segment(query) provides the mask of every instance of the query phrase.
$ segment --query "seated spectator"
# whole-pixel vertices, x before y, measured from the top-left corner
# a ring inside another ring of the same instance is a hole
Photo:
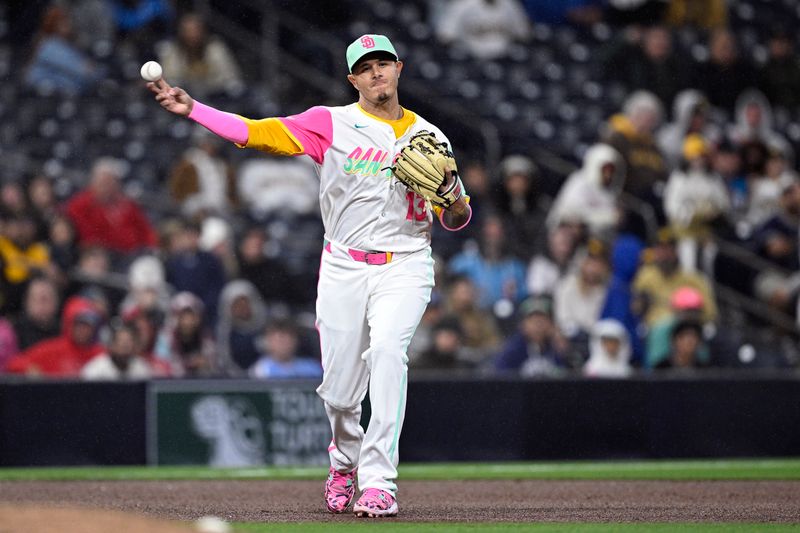
[[[740,94],[736,100],[735,124],[731,126],[728,136],[736,146],[743,147],[748,143],[759,142],[765,145],[768,149],[782,152],[792,165],[794,158],[794,152],[790,144],[782,134],[774,129],[772,108],[763,93],[754,89],[750,89]]]
[[[793,33],[784,28],[777,28],[770,37],[767,46],[769,55],[766,62],[761,68],[759,73],[763,89],[770,102],[775,106],[790,110],[796,109],[800,102],[800,62],[797,57],[796,53]]]
[[[491,60],[505,57],[511,44],[516,41],[527,41],[530,35],[530,27],[526,13],[517,0],[453,0],[446,7],[440,18],[436,33],[439,40],[446,44],[463,44],[474,58],[481,60]]]
[[[677,289],[670,298],[671,313],[660,320],[650,328],[647,338],[646,357],[643,365],[647,368],[657,368],[668,358],[672,347],[672,334],[676,326],[682,323],[689,322],[702,325],[706,323],[703,318],[704,299],[702,294],[696,289],[688,286]],[[709,362],[710,358],[709,348],[704,341],[698,350],[697,359],[705,364]],[[715,333],[714,328],[710,326],[709,331]]]
[[[552,302],[549,297],[537,296],[526,299],[519,307],[519,330],[508,339],[495,360],[495,369],[504,372],[513,372],[525,377],[558,375],[566,365],[565,358],[567,344],[552,321]]]
[[[603,319],[612,319],[622,324],[626,329],[631,350],[631,363],[640,364],[644,355],[639,324],[639,318],[633,310],[633,295],[632,284],[640,264],[644,244],[639,238],[630,234],[623,234],[616,239],[612,247],[611,260],[611,274],[609,286],[600,316]]]
[[[607,144],[596,144],[587,150],[580,170],[572,173],[562,187],[547,217],[547,224],[551,231],[566,220],[579,221],[586,225],[590,233],[595,236],[606,236],[613,233],[619,219],[618,198],[625,181],[625,165],[619,153]]]
[[[220,155],[221,139],[197,124],[193,134],[193,145],[185,151],[181,159],[172,170],[168,180],[168,186],[171,198],[179,204],[182,214],[189,218],[200,218],[213,215],[225,216],[237,202],[235,177],[233,167]]]
[[[684,372],[690,372],[695,369],[701,368],[704,366],[699,359],[699,355],[703,345],[702,328],[699,323],[691,321],[685,321],[677,324],[672,331],[671,338],[671,350],[668,358],[664,359],[656,368],[659,370],[669,369]]]
[[[103,351],[103,347],[97,342],[97,335],[102,318],[99,312],[88,299],[74,297],[67,300],[62,317],[62,332],[60,336],[39,342],[11,359],[6,366],[6,371],[11,373],[64,378],[78,377],[81,368],[90,360]]]
[[[76,231],[75,227],[69,217],[62,214],[58,214],[50,221],[48,229],[48,246],[53,263],[56,265],[61,273],[66,273],[72,270],[77,262],[78,256],[78,251]]]
[[[26,194],[29,207],[37,223],[37,240],[47,240],[49,230],[49,226],[52,220],[59,215],[59,207],[51,179],[44,175],[36,175],[27,183]]]
[[[654,207],[660,208],[659,193],[667,178],[667,168],[666,161],[655,143],[654,134],[662,119],[662,105],[652,93],[645,91],[637,91],[628,96],[624,104],[622,113],[610,117],[608,130],[603,134],[603,141],[615,148],[621,155],[625,163],[626,175],[624,186],[625,191],[649,203]]]
[[[0,307],[5,314],[14,314],[21,310],[24,291],[29,280],[36,276],[45,276],[51,279],[57,279],[56,268],[50,259],[46,243],[36,241],[36,223],[29,212],[14,214],[0,213],[0,265],[2,265],[2,277],[0,284],[3,288]]]
[[[146,360],[139,355],[140,346],[136,330],[131,326],[121,324],[112,328],[109,344],[106,350],[92,359],[81,369],[80,374],[81,379],[91,381],[144,380],[151,378],[151,370]]]
[[[524,264],[509,253],[505,227],[499,217],[493,215],[486,218],[481,233],[481,238],[477,248],[465,250],[452,258],[449,265],[450,271],[455,274],[461,274],[470,278],[478,290],[479,308],[490,309],[500,300],[508,300],[513,303],[521,301],[526,295]]]
[[[239,168],[237,181],[239,201],[248,208],[250,215],[257,220],[263,220],[276,215],[296,214],[301,215],[316,215],[318,203],[319,185],[311,160],[307,158],[260,157],[243,161]]]
[[[159,334],[164,325],[166,314],[157,308],[144,308],[132,307],[125,310],[121,317],[125,324],[135,330],[139,341],[139,354],[147,363],[153,377],[170,377],[172,373],[172,367],[169,361],[158,357],[156,353],[156,345],[159,339]]]
[[[235,57],[224,42],[217,37],[209,34],[204,20],[196,13],[187,13],[178,20],[178,31],[176,39],[162,43],[158,51],[159,60],[165,72],[169,75],[171,83],[188,87],[192,92],[207,94],[241,90],[242,83],[240,70]]]
[[[726,0],[669,0],[665,19],[672,26],[678,28],[689,26],[705,30],[724,28],[728,26],[728,10]]]
[[[647,326],[651,327],[671,314],[670,300],[675,291],[683,287],[693,287],[703,296],[703,319],[706,323],[715,321],[718,313],[711,286],[705,276],[699,273],[684,271],[680,265],[676,249],[677,241],[673,232],[667,228],[659,230],[658,241],[652,251],[652,263],[642,265],[634,280],[635,305]]]
[[[609,267],[607,255],[603,244],[598,241],[592,241],[584,257],[579,260],[577,270],[567,275],[556,287],[554,293],[554,306],[556,323],[559,329],[570,339],[588,338],[595,324],[599,320],[603,305],[606,299],[609,280]]]
[[[530,295],[551,295],[555,288],[567,274],[571,265],[577,246],[577,239],[575,233],[567,225],[560,225],[549,232],[546,251],[535,256],[528,265],[527,274],[527,290]]]
[[[226,274],[222,263],[214,254],[200,249],[200,228],[198,224],[189,221],[182,223],[177,233],[172,240],[165,265],[168,283],[177,291],[184,291],[198,296],[203,304],[205,321],[212,328],[216,322],[219,295],[226,281]]]
[[[612,319],[602,319],[593,327],[590,345],[590,357],[582,369],[584,376],[599,378],[622,378],[630,376],[632,372],[630,361],[632,352],[626,328],[619,321]]]
[[[756,82],[755,71],[745,59],[741,58],[734,34],[726,28],[718,28],[711,33],[709,40],[709,56],[707,61],[696,65],[692,78],[691,86],[699,90],[706,95],[713,106],[723,109],[730,115],[734,112],[736,100],[745,89],[755,86]]]
[[[38,343],[58,336],[60,331],[59,316],[60,296],[58,288],[51,280],[43,277],[36,277],[29,282],[26,289],[22,312],[13,319],[13,326],[19,350],[25,350]]]
[[[21,182],[17,180],[12,179],[8,180],[4,180],[0,186],[0,212],[7,214],[7,216],[27,214],[29,211],[29,207],[24,188]]]
[[[232,279],[238,277],[239,267],[234,247],[234,243],[233,232],[231,226],[225,219],[214,216],[205,218],[202,222],[199,243],[200,249],[210,253],[216,257],[224,267],[226,279]]]
[[[706,273],[712,273],[715,249],[713,228],[725,223],[730,207],[730,201],[727,188],[721,177],[713,172],[711,161],[710,149],[705,139],[697,134],[690,134],[684,142],[682,166],[672,172],[664,192],[664,209],[673,230],[678,237],[679,256],[682,268],[686,271],[695,271],[700,265]]]
[[[268,325],[264,333],[263,342],[263,351],[260,358],[250,369],[250,377],[265,379],[305,378],[322,378],[322,368],[318,360],[308,357],[300,356],[297,352],[299,341],[295,325],[291,321],[283,320],[276,320]]]
[[[198,297],[189,292],[180,292],[171,299],[169,314],[166,319],[164,328],[160,334],[156,344],[155,353],[158,358],[169,363],[172,375],[178,377],[207,377],[219,375],[219,369],[216,346],[204,322],[203,303]]]
[[[766,158],[763,165],[753,169],[754,171],[747,176],[748,200],[747,211],[743,219],[749,230],[760,226],[781,209],[781,199],[784,191],[787,187],[800,180],[800,176],[792,169],[784,153],[780,150],[773,149],[766,151]],[[759,150],[755,145],[751,147],[755,151]],[[757,171],[763,168],[763,173]]]
[[[748,201],[748,187],[747,180],[742,170],[742,163],[740,153],[730,141],[723,139],[712,154],[712,167],[714,172],[720,175],[727,187],[731,201],[731,216],[733,221],[737,223],[744,218]]]
[[[753,246],[758,255],[774,264],[776,269],[759,269],[754,281],[754,291],[757,298],[786,313],[793,313],[792,303],[800,289],[800,261],[798,261],[798,232],[800,228],[800,180],[787,181],[781,196],[780,211],[755,230],[752,240]]]
[[[443,319],[433,327],[431,346],[417,357],[409,366],[416,370],[454,370],[473,367],[462,352],[463,346],[464,333],[458,318],[451,316]]]
[[[105,76],[105,70],[94,62],[73,44],[72,20],[68,11],[60,5],[52,5],[45,12],[33,45],[34,53],[25,76],[25,84],[42,91],[56,90],[68,94],[84,93]]]
[[[217,326],[216,335],[218,350],[218,356],[224,368],[229,375],[244,375],[258,359],[260,355],[258,341],[263,332],[267,322],[267,310],[263,300],[253,284],[245,280],[235,280],[228,283],[223,290],[220,297],[219,310],[220,315]]]
[[[143,255],[134,260],[128,267],[128,292],[119,307],[121,316],[125,316],[129,312],[137,309],[143,311],[154,310],[164,316],[169,307],[170,288],[166,281],[165,268],[160,258],[154,255]]]
[[[498,326],[492,314],[478,307],[476,289],[470,279],[464,276],[457,276],[448,284],[447,303],[446,309],[448,315],[458,323],[459,327],[460,346],[459,353],[463,358],[474,364],[479,364],[490,353],[494,353],[499,348],[501,340]]]
[[[97,245],[123,255],[131,254],[157,245],[157,237],[145,214],[135,201],[124,194],[121,187],[122,168],[120,162],[112,158],[103,157],[97,160],[92,167],[90,184],[87,188],[74,195],[67,203],[66,212],[76,227],[79,242],[80,246]]]
[[[293,283],[285,265],[279,260],[267,255],[268,242],[266,230],[260,226],[253,225],[247,228],[238,243],[238,252],[239,274],[240,278],[248,281],[254,285],[263,299],[270,304],[280,304],[299,303],[297,298],[298,288]]]
[[[710,104],[704,95],[695,89],[686,89],[677,94],[673,102],[672,122],[666,124],[657,131],[657,143],[659,148],[664,155],[670,169],[678,168],[683,160],[683,149],[686,138],[692,134],[698,134],[715,146],[721,139],[721,133],[718,127],[710,122]]]
[[[106,319],[113,314],[112,310],[116,310],[126,294],[125,275],[112,271],[110,254],[105,248],[98,246],[89,246],[82,249],[77,264],[70,273],[70,282],[65,291],[66,296],[81,295],[91,299],[98,298],[103,304]]]
[[[495,204],[497,208],[497,213],[503,221],[511,252],[521,259],[529,259],[543,239],[542,229],[543,225],[543,216],[549,206],[542,196],[536,185],[538,169],[530,158],[520,155],[512,155],[505,157],[501,163],[501,183],[497,190]]]
[[[612,52],[609,59],[614,65],[614,79],[621,82],[630,90],[646,90],[657,96],[663,105],[669,105],[680,91],[686,88],[689,80],[687,70],[674,50],[672,35],[669,29],[663,26],[656,25],[645,28],[637,46],[625,45],[618,48],[616,53]]]

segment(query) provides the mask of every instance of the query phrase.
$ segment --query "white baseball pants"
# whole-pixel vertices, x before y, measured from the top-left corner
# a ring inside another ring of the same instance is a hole
[[[407,383],[407,348],[428,303],[433,285],[433,261],[429,248],[416,252],[394,254],[390,262],[378,265],[356,261],[344,246],[331,243],[322,254],[316,309],[322,352],[323,380],[317,391],[323,400],[331,424],[333,439],[329,452],[332,467],[342,473],[358,468],[359,489],[374,488],[396,493],[398,442],[404,418]],[[371,415],[366,435],[360,425],[361,404],[369,387]]]

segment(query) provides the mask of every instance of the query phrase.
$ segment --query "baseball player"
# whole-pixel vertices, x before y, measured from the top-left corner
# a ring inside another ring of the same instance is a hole
[[[329,450],[331,465],[325,488],[325,502],[330,513],[344,513],[353,501],[357,483],[362,493],[352,509],[358,517],[394,516],[398,513],[397,488],[398,441],[404,419],[407,384],[407,348],[429,300],[434,281],[430,237],[434,215],[447,230],[462,229],[472,216],[445,135],[434,125],[398,104],[398,82],[403,66],[390,40],[384,35],[362,35],[347,48],[348,80],[359,93],[358,102],[340,107],[313,107],[295,116],[254,120],[219,111],[192,99],[183,89],[172,87],[162,79],[147,85],[165,109],[189,118],[237,145],[280,155],[306,155],[314,161],[320,184],[320,208],[325,231],[316,308],[322,352],[323,380],[317,391],[323,402],[331,424],[333,438]],[[361,402],[369,389],[372,414],[366,434],[360,425]],[[420,168],[427,166],[433,186],[419,183]]]

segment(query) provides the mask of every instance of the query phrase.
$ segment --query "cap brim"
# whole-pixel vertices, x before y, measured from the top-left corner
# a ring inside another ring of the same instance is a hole
[[[389,58],[393,61],[398,61],[398,57],[394,54],[388,51],[382,50],[374,50],[366,53],[354,61],[351,68],[351,73],[358,66],[360,62],[367,60],[380,58],[382,56]]]

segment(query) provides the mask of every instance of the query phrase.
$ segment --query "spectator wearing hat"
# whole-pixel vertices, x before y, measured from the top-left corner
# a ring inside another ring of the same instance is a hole
[[[692,134],[697,134],[714,144],[718,143],[721,139],[722,133],[718,127],[710,121],[710,115],[711,107],[706,97],[699,91],[695,89],[686,89],[677,94],[672,104],[672,122],[666,124],[657,131],[657,143],[665,158],[670,169],[675,169],[680,166],[684,158],[684,143],[687,137]]]
[[[713,227],[724,224],[731,205],[726,185],[720,176],[713,172],[710,156],[710,148],[706,140],[698,134],[690,134],[683,143],[683,158],[681,166],[672,172],[664,191],[664,210],[672,228],[678,238],[678,252],[682,268],[689,272],[697,270],[700,261],[703,271],[711,273],[716,249],[713,238]]]
[[[633,370],[630,363],[632,352],[627,332],[625,326],[617,320],[611,319],[604,319],[597,322],[592,330],[589,359],[583,367],[582,372],[586,377],[601,378],[624,378],[630,376]]]
[[[103,351],[103,347],[96,340],[102,317],[97,309],[88,299],[74,296],[67,301],[62,316],[62,332],[60,336],[39,342],[11,359],[7,365],[6,371],[12,373],[66,378],[78,376],[81,368],[90,360]]]
[[[646,355],[643,366],[647,368],[657,368],[668,358],[672,347],[672,334],[676,326],[681,323],[690,322],[702,325],[704,321],[703,317],[704,299],[702,293],[693,287],[686,286],[678,288],[671,296],[670,301],[671,313],[663,318],[649,329],[647,340],[647,346]],[[709,348],[704,341],[698,349],[697,359],[706,363],[710,360]]]
[[[543,226],[544,216],[550,204],[542,197],[541,184],[537,178],[538,168],[529,157],[517,154],[505,157],[500,165],[501,177],[500,187],[496,191],[496,201],[497,213],[503,221],[509,238],[510,251],[520,258],[528,260],[544,239]]]
[[[165,267],[168,283],[177,291],[188,292],[199,297],[203,305],[205,323],[212,327],[216,324],[218,302],[221,291],[226,281],[226,274],[222,263],[216,255],[202,249],[200,245],[201,233],[201,226],[193,221],[184,221],[180,225],[178,230],[171,240]]]
[[[555,287],[554,296],[554,306],[556,323],[561,331],[570,339],[585,343],[599,318],[606,298],[609,280],[609,266],[607,252],[604,245],[600,241],[592,240],[587,247],[585,255],[579,259],[576,271],[569,274]]]
[[[651,259],[641,266],[633,282],[635,308],[643,318],[644,323],[649,329],[671,314],[671,296],[681,287],[693,287],[703,296],[703,322],[714,322],[718,314],[712,288],[706,277],[698,272],[689,272],[682,269],[677,254],[677,241],[674,233],[668,228],[663,228],[658,235],[658,240],[648,254]]]
[[[251,368],[249,372],[251,377],[262,379],[322,378],[322,368],[320,362],[314,358],[303,356],[298,353],[299,341],[296,325],[290,320],[281,319],[272,322],[264,329],[261,356]]]
[[[220,371],[217,356],[217,347],[205,323],[202,300],[194,294],[185,291],[175,294],[170,303],[170,310],[156,345],[155,352],[158,358],[169,363],[172,375],[178,377],[207,377],[219,375]]]
[[[111,328],[111,334],[110,341],[105,351],[90,360],[81,370],[80,375],[81,379],[89,381],[103,381],[144,380],[151,377],[151,371],[147,362],[140,354],[140,345],[138,336],[134,327],[120,324]]]
[[[495,360],[495,370],[502,372],[512,372],[526,377],[559,374],[566,364],[567,343],[560,334],[553,321],[553,309],[552,300],[545,296],[535,296],[527,299],[521,303],[518,310],[519,328],[506,342]]]
[[[157,236],[146,215],[137,203],[123,192],[121,185],[123,170],[122,163],[114,158],[104,157],[97,160],[92,166],[90,183],[88,187],[74,195],[66,204],[66,212],[76,228],[79,245],[84,246],[90,245],[101,246],[124,256],[157,246]]]
[[[566,220],[579,221],[586,225],[591,235],[603,237],[613,232],[619,220],[619,210],[618,201],[625,179],[625,165],[619,153],[609,145],[600,143],[589,148],[584,157],[582,168],[571,174],[562,187],[547,217],[547,224],[551,231]]]

